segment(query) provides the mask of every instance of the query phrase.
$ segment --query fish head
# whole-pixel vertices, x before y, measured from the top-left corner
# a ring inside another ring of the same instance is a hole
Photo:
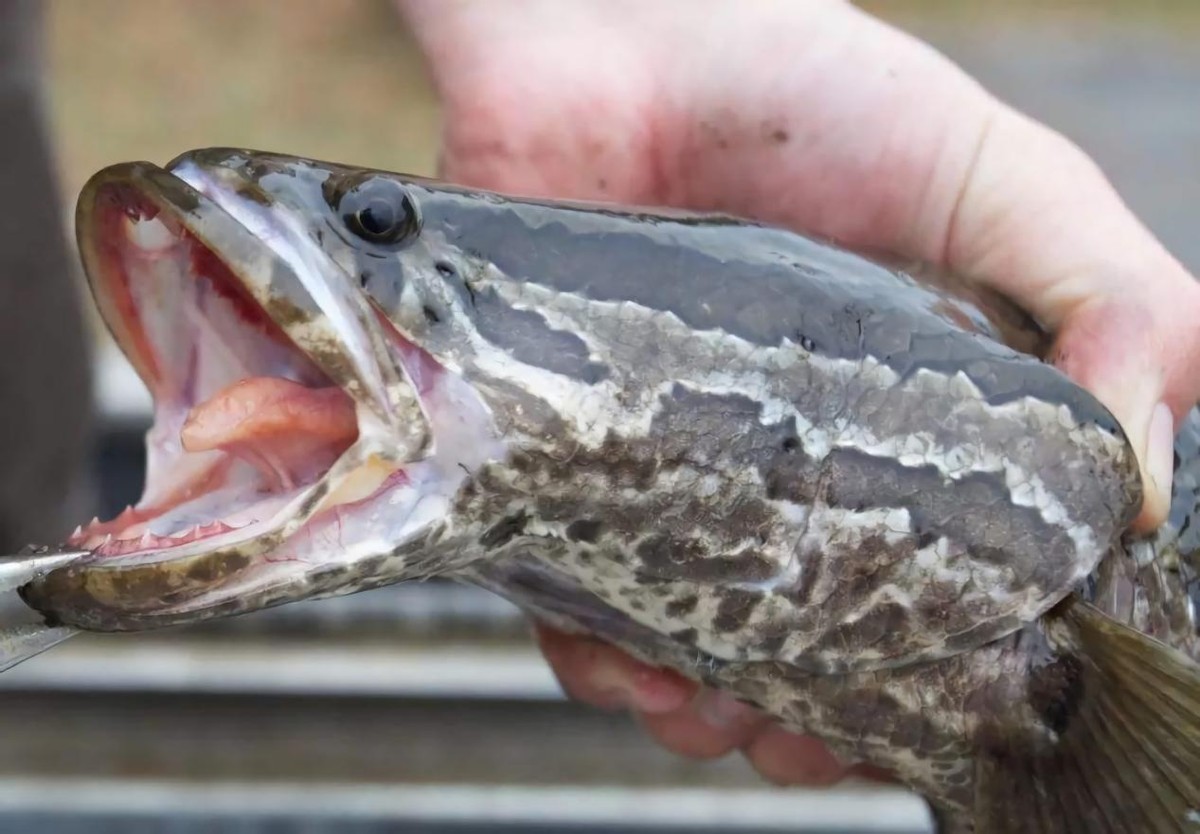
[[[450,326],[441,326],[446,271],[458,268],[424,236],[419,179],[332,166],[281,155],[211,149],[183,155],[162,168],[145,162],[116,165],[97,173],[81,191],[76,226],[82,261],[99,311],[154,400],[154,422],[147,436],[147,471],[142,499],[116,518],[79,528],[69,542],[93,554],[22,589],[25,601],[56,621],[96,630],[133,630],[194,621],[444,572],[453,549],[454,497],[477,467],[503,452],[502,435],[486,401],[451,371],[464,352]]]

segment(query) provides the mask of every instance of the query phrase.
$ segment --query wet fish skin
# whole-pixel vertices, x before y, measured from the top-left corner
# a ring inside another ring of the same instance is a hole
[[[432,575],[450,576],[491,589],[558,627],[590,633],[754,703],[792,728],[822,737],[841,757],[886,767],[931,800],[948,831],[1187,831],[1200,799],[1200,702],[1195,611],[1200,418],[1194,411],[1181,430],[1172,517],[1152,538],[1126,531],[1142,501],[1136,461],[1119,425],[1097,400],[1027,350],[1049,341],[1029,320],[947,285],[904,274],[800,235],[725,217],[506,197],[420,178],[274,154],[214,148],[186,155],[166,167],[231,212],[245,199],[304,230],[320,251],[324,270],[307,277],[359,295],[403,338],[478,397],[495,449],[470,460],[425,394],[418,396],[432,433],[432,453],[457,473],[441,515],[376,552],[312,563],[258,585],[200,586],[257,565],[257,553],[208,558],[209,569],[75,564],[26,591],[30,602],[65,623],[115,630],[154,627]],[[294,316],[295,293],[278,289],[305,269],[275,245],[269,297],[286,298]],[[369,204],[402,221],[395,235],[360,213]],[[171,605],[133,598],[166,576]],[[334,328],[322,368],[348,365]],[[427,445],[397,439],[406,459]]]

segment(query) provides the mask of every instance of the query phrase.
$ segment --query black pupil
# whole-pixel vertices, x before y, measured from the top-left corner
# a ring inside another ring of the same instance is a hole
[[[420,223],[416,208],[403,187],[395,183],[377,179],[366,182],[347,192],[341,202],[339,209],[344,221],[353,233],[371,242],[379,244],[397,244],[418,233]]]
[[[380,236],[385,236],[397,226],[398,222],[395,205],[383,198],[374,198],[358,211],[358,221],[369,234]]]

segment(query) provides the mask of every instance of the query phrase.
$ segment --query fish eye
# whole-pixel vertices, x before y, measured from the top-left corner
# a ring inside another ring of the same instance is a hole
[[[338,211],[347,227],[355,235],[371,243],[387,245],[395,245],[415,236],[420,231],[421,219],[415,201],[403,186],[391,180],[375,177],[360,183],[344,193],[338,204]]]

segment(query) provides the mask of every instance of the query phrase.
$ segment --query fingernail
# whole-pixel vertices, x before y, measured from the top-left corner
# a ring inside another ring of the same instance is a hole
[[[1164,508],[1169,504],[1174,468],[1174,419],[1171,409],[1164,403],[1160,402],[1154,409],[1148,426],[1145,449],[1144,472],[1148,480],[1147,489],[1153,491],[1153,495],[1148,495],[1146,500]]]

